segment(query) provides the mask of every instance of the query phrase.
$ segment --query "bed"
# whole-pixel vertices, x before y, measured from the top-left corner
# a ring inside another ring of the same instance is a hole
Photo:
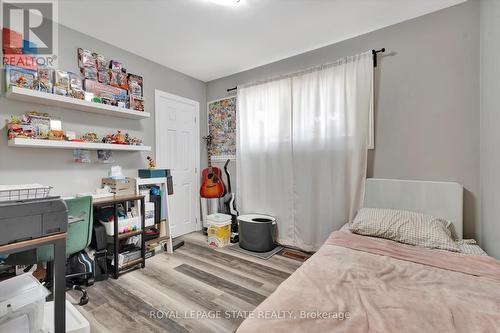
[[[408,245],[385,239],[363,236],[345,231],[334,231],[322,247],[293,274],[279,286],[277,290],[254,310],[238,329],[238,333],[257,332],[430,332],[500,332],[500,261],[486,255],[467,255],[463,253]],[[366,183],[365,207],[401,209],[439,216],[453,222],[457,235],[462,236],[462,188],[458,183],[370,179]]]

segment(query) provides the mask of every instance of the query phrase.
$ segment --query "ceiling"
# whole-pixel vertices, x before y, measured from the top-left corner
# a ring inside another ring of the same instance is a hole
[[[457,4],[466,0],[242,0],[238,3],[227,6],[215,3],[210,0],[59,0],[59,17],[62,24],[203,81],[209,81],[263,65],[356,36]]]

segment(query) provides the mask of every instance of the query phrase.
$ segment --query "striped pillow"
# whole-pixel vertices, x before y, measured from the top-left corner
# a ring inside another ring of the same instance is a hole
[[[354,220],[349,226],[349,230],[354,233],[363,235],[389,239],[401,243],[434,249],[441,249],[460,253],[460,249],[454,239],[450,228],[451,222],[443,219],[421,213],[400,210],[372,208],[362,208],[358,212]]]

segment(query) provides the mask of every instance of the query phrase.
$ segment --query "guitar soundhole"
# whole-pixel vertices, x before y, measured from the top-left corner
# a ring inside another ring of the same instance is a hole
[[[207,177],[208,179],[212,179],[214,175],[212,174],[208,174]]]

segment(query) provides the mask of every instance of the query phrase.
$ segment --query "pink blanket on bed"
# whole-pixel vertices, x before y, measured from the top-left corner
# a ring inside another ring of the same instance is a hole
[[[241,333],[250,332],[403,332],[500,332],[500,261],[490,257],[466,256],[445,251],[424,249],[405,245],[386,240],[373,238],[342,232],[334,232],[318,252],[306,262],[267,299],[257,307],[252,316],[244,321],[237,332]]]

